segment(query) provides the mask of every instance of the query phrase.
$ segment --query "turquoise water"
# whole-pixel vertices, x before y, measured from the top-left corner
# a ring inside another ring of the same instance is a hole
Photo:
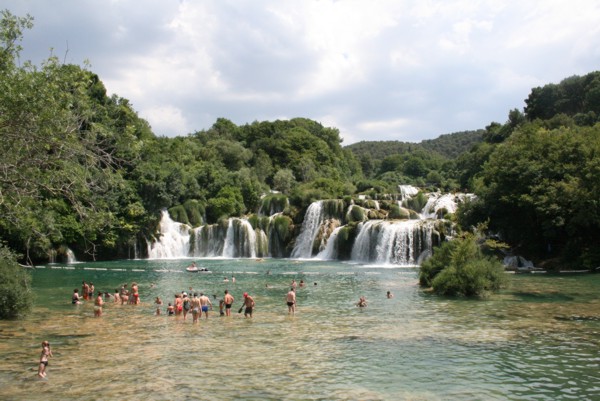
[[[0,398],[10,400],[138,399],[155,400],[229,399],[262,400],[600,400],[599,370],[600,314],[600,275],[568,276],[522,275],[510,277],[511,287],[485,301],[438,298],[417,287],[417,269],[366,266],[332,262],[280,260],[200,260],[212,273],[188,273],[183,271],[189,260],[127,261],[48,266],[34,271],[35,311],[24,321],[0,322]],[[74,288],[80,288],[82,280],[93,281],[97,290],[113,292],[123,283],[138,282],[143,304],[136,306],[107,304],[102,318],[94,318],[91,302],[73,307],[69,301]],[[198,324],[164,314],[166,303],[173,301],[173,294],[190,288],[210,295],[216,309]],[[50,340],[54,355],[48,367],[48,381],[35,380],[41,340]],[[297,289],[298,309],[295,316],[288,316],[285,297],[292,279],[306,281],[307,287]],[[227,288],[236,299],[230,318],[218,316],[218,300]],[[246,319],[236,312],[246,291],[257,300],[253,319]],[[155,316],[153,301],[159,295],[165,302],[162,316]],[[370,305],[363,309],[354,306],[360,296],[365,295]],[[389,289],[395,296],[390,300],[385,295]]]

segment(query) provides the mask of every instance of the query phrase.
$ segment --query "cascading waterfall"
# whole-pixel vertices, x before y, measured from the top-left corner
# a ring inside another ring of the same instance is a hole
[[[307,210],[302,226],[300,234],[296,240],[296,243],[291,255],[292,258],[311,258],[312,256],[313,243],[318,233],[320,226],[324,219],[323,206],[323,201],[318,201],[312,203]]]
[[[396,221],[371,220],[360,224],[359,233],[356,238],[352,252],[352,260],[380,264],[409,265],[417,265],[420,255],[424,252],[431,252],[433,228],[433,222],[418,220]]]
[[[149,245],[148,254],[149,259],[169,259],[188,256],[189,248],[190,234],[191,226],[173,221],[166,210],[162,210],[161,219],[159,224],[160,238]]]
[[[246,257],[255,258],[256,256],[256,234],[250,223],[248,221],[237,218],[231,218],[230,217],[222,256],[226,258]]]
[[[327,239],[326,247],[322,251],[317,254],[316,259],[327,260],[333,260],[337,259],[337,255],[336,242],[339,232],[344,226],[340,226],[335,229]]]
[[[368,220],[369,212],[380,205],[374,202],[347,205],[340,199],[315,201],[307,208],[299,235],[295,240],[293,251],[285,251],[290,242],[288,227],[293,224],[290,217],[280,212],[271,215],[268,220],[256,225],[264,228],[254,228],[247,218],[230,218],[217,224],[205,225],[195,228],[171,220],[167,211],[163,211],[159,226],[160,234],[154,242],[148,246],[149,258],[208,257],[241,258],[272,257],[288,257],[300,259],[313,258],[327,260],[342,258],[365,263],[413,266],[419,264],[432,253],[433,245],[442,241],[442,235],[438,230],[439,218],[448,213],[455,213],[458,204],[472,195],[428,193],[428,201],[419,215],[413,214],[417,218],[410,220]],[[402,185],[402,197],[407,199],[415,195],[415,188]],[[343,236],[354,243],[341,243],[338,235],[344,227],[348,230]],[[352,225],[343,225],[351,221]],[[354,210],[361,207],[362,211]]]
[[[74,252],[69,248],[67,247],[65,251],[66,263],[68,264],[72,264],[77,262]]]

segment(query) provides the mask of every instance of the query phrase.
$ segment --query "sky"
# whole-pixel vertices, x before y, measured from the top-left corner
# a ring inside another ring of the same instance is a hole
[[[208,129],[222,116],[239,125],[255,122],[304,117],[339,130],[343,146],[362,141],[396,141],[417,142],[450,133],[484,128],[492,122],[506,122],[510,109],[522,109],[532,88],[600,70],[600,1],[590,0],[253,0],[3,0],[0,7],[17,16],[33,15],[34,28],[24,32],[22,60],[39,64],[53,54],[66,63],[82,65],[89,61],[89,69],[99,76],[109,93],[128,99],[140,116],[149,122],[155,135],[173,137]]]

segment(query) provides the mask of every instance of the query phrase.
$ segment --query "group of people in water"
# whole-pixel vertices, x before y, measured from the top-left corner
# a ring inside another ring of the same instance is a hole
[[[111,301],[117,304],[139,305],[141,303],[138,284],[133,282],[129,288],[127,282],[112,294],[105,292],[95,293],[94,283],[83,280],[82,285],[81,295],[78,288],[74,289],[72,297],[72,304],[80,304],[84,300],[94,300],[94,317],[102,316],[104,303]],[[190,286],[189,293],[185,291],[174,295],[174,302],[169,302],[166,311],[169,316],[183,316],[183,321],[187,319],[188,314],[192,314],[192,321],[196,324],[203,314],[207,320],[209,310],[213,310],[213,304],[209,297],[202,292],[194,292]],[[286,295],[286,301],[288,308],[288,314],[294,315],[296,311],[296,286],[305,287],[305,282],[301,279],[299,285],[294,278]],[[229,291],[225,290],[224,295],[219,301],[219,311],[221,316],[231,316],[231,309],[235,299]],[[238,312],[244,311],[244,317],[252,317],[255,300],[245,291],[243,297],[243,303]],[[155,315],[160,315],[163,302],[160,297],[156,297],[154,303],[156,307]],[[362,308],[367,307],[367,299],[362,295],[355,306]],[[386,298],[393,298],[391,292],[387,291]],[[225,277],[224,281],[229,283],[229,279]],[[235,279],[232,275],[232,282],[235,283]],[[218,296],[212,295],[215,300]]]
[[[94,304],[94,316],[99,317],[102,315],[103,307],[106,302],[112,299],[113,303],[122,304],[120,305],[128,304],[137,305],[141,303],[139,292],[139,287],[137,283],[133,282],[129,288],[127,283],[123,284],[120,289],[115,289],[114,295],[108,292],[94,292],[95,288],[92,282],[88,283],[84,280],[82,283],[82,291],[80,295],[79,289],[75,288],[72,295],[72,304],[80,304],[85,300],[93,300]]]

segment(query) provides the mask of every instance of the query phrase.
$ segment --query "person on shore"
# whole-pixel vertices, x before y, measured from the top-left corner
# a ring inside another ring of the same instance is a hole
[[[38,377],[43,378],[45,378],[47,374],[46,371],[47,365],[48,367],[48,362],[49,358],[53,356],[51,351],[49,342],[47,341],[43,341],[42,344],[42,350],[39,363],[38,370]]]
[[[89,292],[89,285],[84,281],[82,281],[82,291],[81,295],[82,295],[84,300],[88,300]]]
[[[293,315],[295,312],[296,299],[295,288],[294,290],[293,286],[287,294],[286,298],[288,309],[288,313]]]
[[[365,297],[363,296],[362,295],[356,305],[357,307],[361,307],[362,308],[367,307],[367,302]]]
[[[390,299],[394,297],[394,295],[389,291],[388,290],[386,295],[388,299]]]
[[[212,311],[213,306],[211,300],[210,302],[210,298],[202,293],[200,293],[200,298],[199,298],[201,306],[201,310],[204,314],[206,319],[208,319],[208,314],[209,306]]]
[[[102,307],[104,303],[104,301],[102,297],[102,293],[98,293],[94,303],[94,316],[97,317],[101,317],[102,315]]]
[[[231,316],[231,308],[234,301],[234,297],[230,294],[229,294],[228,290],[225,290],[224,293],[226,295],[224,295],[225,313],[226,316]]]
[[[81,304],[81,298],[78,292],[78,289],[74,289],[74,291],[72,297],[72,304]]]
[[[163,302],[161,298],[157,296],[155,300],[156,310],[156,314],[157,316],[161,314],[160,306],[164,305],[163,304]]]
[[[201,315],[201,303],[197,293],[194,293],[191,302],[193,321],[193,323],[197,323],[200,315]]]
[[[243,294],[244,300],[244,307],[245,305],[244,315],[246,318],[248,317],[252,318],[253,309],[255,306],[255,301],[247,292]]]
[[[184,292],[183,295],[182,303],[183,313],[183,319],[186,320],[187,315],[191,308],[191,301],[187,294],[187,293]]]

